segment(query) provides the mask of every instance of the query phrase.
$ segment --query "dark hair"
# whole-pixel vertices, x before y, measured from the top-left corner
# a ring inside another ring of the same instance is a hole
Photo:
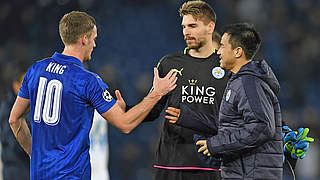
[[[193,1],[189,1],[184,3],[179,9],[180,17],[182,17],[185,15],[192,15],[193,17],[193,18],[201,20],[205,23],[203,24],[209,24],[210,21],[214,21],[212,22],[216,23],[216,15],[214,11],[211,7],[210,5],[203,1],[197,0]]]
[[[226,33],[231,36],[230,37],[229,42],[231,45],[232,49],[234,49],[237,47],[241,47],[244,51],[245,55],[247,59],[252,59],[255,55],[259,49],[261,42],[261,38],[260,34],[256,31],[255,27],[251,24],[245,23],[236,23],[238,24],[233,24],[229,25],[224,28],[223,34]]]
[[[212,35],[212,39],[213,41],[218,43],[219,45],[221,41],[221,36],[218,32],[214,31]]]
[[[65,14],[60,21],[59,26],[59,31],[61,38],[65,45],[66,44],[75,44],[80,36],[86,34],[90,37],[92,33],[88,34],[92,29],[93,29],[96,24],[96,23],[95,19],[91,16],[84,12],[76,11],[72,11],[72,12]]]

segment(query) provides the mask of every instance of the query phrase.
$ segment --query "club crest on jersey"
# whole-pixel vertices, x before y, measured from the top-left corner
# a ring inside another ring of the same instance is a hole
[[[212,70],[212,74],[214,78],[219,79],[223,78],[225,74],[225,71],[220,67],[214,67]]]
[[[227,92],[226,97],[226,101],[228,101],[231,95],[231,90],[230,88]]]
[[[104,90],[104,92],[102,94],[103,99],[108,102],[110,102],[113,98],[110,93],[106,90]]]

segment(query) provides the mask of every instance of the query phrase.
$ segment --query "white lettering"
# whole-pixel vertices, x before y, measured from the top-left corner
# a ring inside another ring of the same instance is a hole
[[[53,66],[54,67],[52,67],[50,72],[54,73],[53,72],[53,71],[55,68],[57,64],[55,62]]]
[[[190,103],[192,103],[194,101],[194,97],[192,96],[188,96],[187,98],[187,102]]]
[[[63,65],[57,64],[53,72],[53,73],[57,73],[57,75],[59,71],[62,66]]]
[[[215,98],[211,97],[209,99],[209,104],[214,104],[214,99]]]
[[[186,99],[186,96],[182,96],[182,101],[183,103]]]
[[[206,95],[210,96],[214,96],[215,94],[215,88],[211,87],[208,87],[206,90]]]
[[[187,91],[188,86],[182,86],[182,95],[189,95]]]
[[[195,96],[195,98],[194,98],[196,103],[201,103],[203,96]]]
[[[46,70],[46,71],[51,72],[51,67],[56,63],[50,62],[47,67]]]
[[[62,66],[62,67],[59,72],[59,74],[63,74],[64,72],[65,67],[66,69],[66,65]]]
[[[62,65],[56,63],[50,62],[47,67],[46,70],[48,72],[60,74],[63,74],[65,69],[67,66],[65,65],[62,66]]]
[[[214,87],[196,86],[193,85],[189,86],[182,86],[181,93],[181,100],[182,102],[193,103],[212,104],[214,104],[214,97],[216,93]]]
[[[206,104],[208,104],[208,97],[204,97],[203,99],[203,103]]]
[[[197,103],[210,104],[214,104],[214,98],[212,97],[196,96],[182,96],[182,103],[186,102],[190,104],[193,103]]]
[[[196,94],[194,95],[204,95],[204,86],[201,86],[201,88],[197,86],[196,87]]]

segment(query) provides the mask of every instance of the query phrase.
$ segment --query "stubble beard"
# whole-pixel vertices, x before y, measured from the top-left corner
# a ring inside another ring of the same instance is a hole
[[[198,51],[202,46],[203,48],[204,43],[202,42],[196,42],[192,44],[191,45],[187,44],[188,48],[191,49]]]

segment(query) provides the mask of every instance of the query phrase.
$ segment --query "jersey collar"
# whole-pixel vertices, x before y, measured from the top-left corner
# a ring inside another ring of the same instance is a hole
[[[72,56],[68,56],[57,52],[55,52],[52,57],[53,59],[62,60],[60,61],[65,61],[73,63],[82,67],[84,67],[83,63],[78,59]]]

